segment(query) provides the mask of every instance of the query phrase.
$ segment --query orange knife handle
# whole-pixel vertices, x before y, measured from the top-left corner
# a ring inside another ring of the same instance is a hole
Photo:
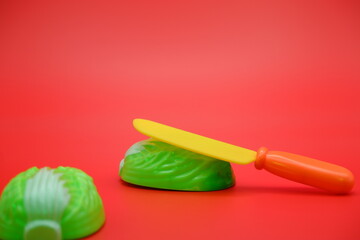
[[[344,194],[350,192],[354,184],[354,176],[348,169],[329,163],[306,157],[285,152],[275,151],[268,151],[267,148],[263,147],[257,151],[257,158],[255,162],[255,167],[258,169],[265,169],[270,172],[281,177],[294,181],[329,191],[336,194]]]

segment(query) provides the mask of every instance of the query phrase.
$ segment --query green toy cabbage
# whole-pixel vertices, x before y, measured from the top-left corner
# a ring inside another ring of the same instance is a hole
[[[0,203],[0,239],[53,240],[81,238],[97,231],[103,224],[105,220],[104,208],[100,197],[93,182],[92,178],[79,169],[67,167],[59,167],[55,169],[45,168],[40,169],[33,167],[13,178],[5,188],[1,196]]]
[[[125,157],[120,164],[120,176],[126,182],[138,185],[155,188],[175,190],[196,191],[210,191],[228,188],[234,185],[235,181],[232,169],[230,163],[199,154],[162,142],[152,139],[148,139],[135,144],[126,152]]]

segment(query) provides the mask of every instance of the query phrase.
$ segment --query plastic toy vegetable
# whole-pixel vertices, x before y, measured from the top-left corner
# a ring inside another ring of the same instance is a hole
[[[104,210],[102,202],[91,177],[78,169],[67,167],[59,167],[55,169],[45,168],[40,169],[33,167],[13,178],[5,188],[0,199],[0,239],[53,240],[81,238],[97,231],[103,224],[105,220]]]
[[[152,139],[148,139],[135,144],[129,149],[125,155],[125,159],[120,163],[120,175],[123,180],[130,183],[143,186],[156,188],[176,190],[195,191],[208,191],[224,189],[233,186],[235,181],[231,165],[227,162],[199,154],[162,142]]]
[[[241,164],[246,164],[254,162],[257,169],[265,169],[274,174],[290,180],[316,187],[337,194],[344,194],[350,192],[354,184],[354,179],[353,175],[348,169],[329,163],[298,155],[279,151],[269,151],[265,147],[260,148],[257,152],[219,141],[188,132],[158,123],[147,120],[139,119],[135,119],[133,123],[135,128],[140,132],[146,135],[167,143],[201,154],[230,162]]]

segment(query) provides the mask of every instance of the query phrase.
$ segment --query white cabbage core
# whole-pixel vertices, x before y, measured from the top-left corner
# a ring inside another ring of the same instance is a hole
[[[38,240],[42,239],[55,240],[61,239],[61,228],[60,224],[62,215],[70,200],[70,196],[66,187],[64,186],[65,182],[60,179],[61,175],[60,173],[54,173],[54,169],[42,168],[31,178],[27,181],[26,185],[24,202],[25,208],[28,218],[28,223],[25,228],[24,237],[27,240]]]

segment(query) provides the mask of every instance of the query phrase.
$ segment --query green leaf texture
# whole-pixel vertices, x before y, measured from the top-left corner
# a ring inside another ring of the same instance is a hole
[[[235,181],[232,169],[230,163],[199,154],[162,142],[152,139],[148,139],[134,144],[127,152],[120,165],[120,175],[123,180],[130,183],[143,186],[155,188],[175,190],[194,191],[210,191],[228,188],[234,185]]]
[[[24,239],[24,230],[27,224],[32,221],[41,220],[49,220],[58,222],[61,227],[62,239],[74,239],[83,237],[93,233],[99,229],[103,224],[105,220],[105,216],[102,201],[98,193],[91,177],[79,169],[67,167],[60,167],[46,171],[47,168],[39,169],[35,167],[29,169],[13,178],[5,188],[1,196],[0,203],[0,239]]]

